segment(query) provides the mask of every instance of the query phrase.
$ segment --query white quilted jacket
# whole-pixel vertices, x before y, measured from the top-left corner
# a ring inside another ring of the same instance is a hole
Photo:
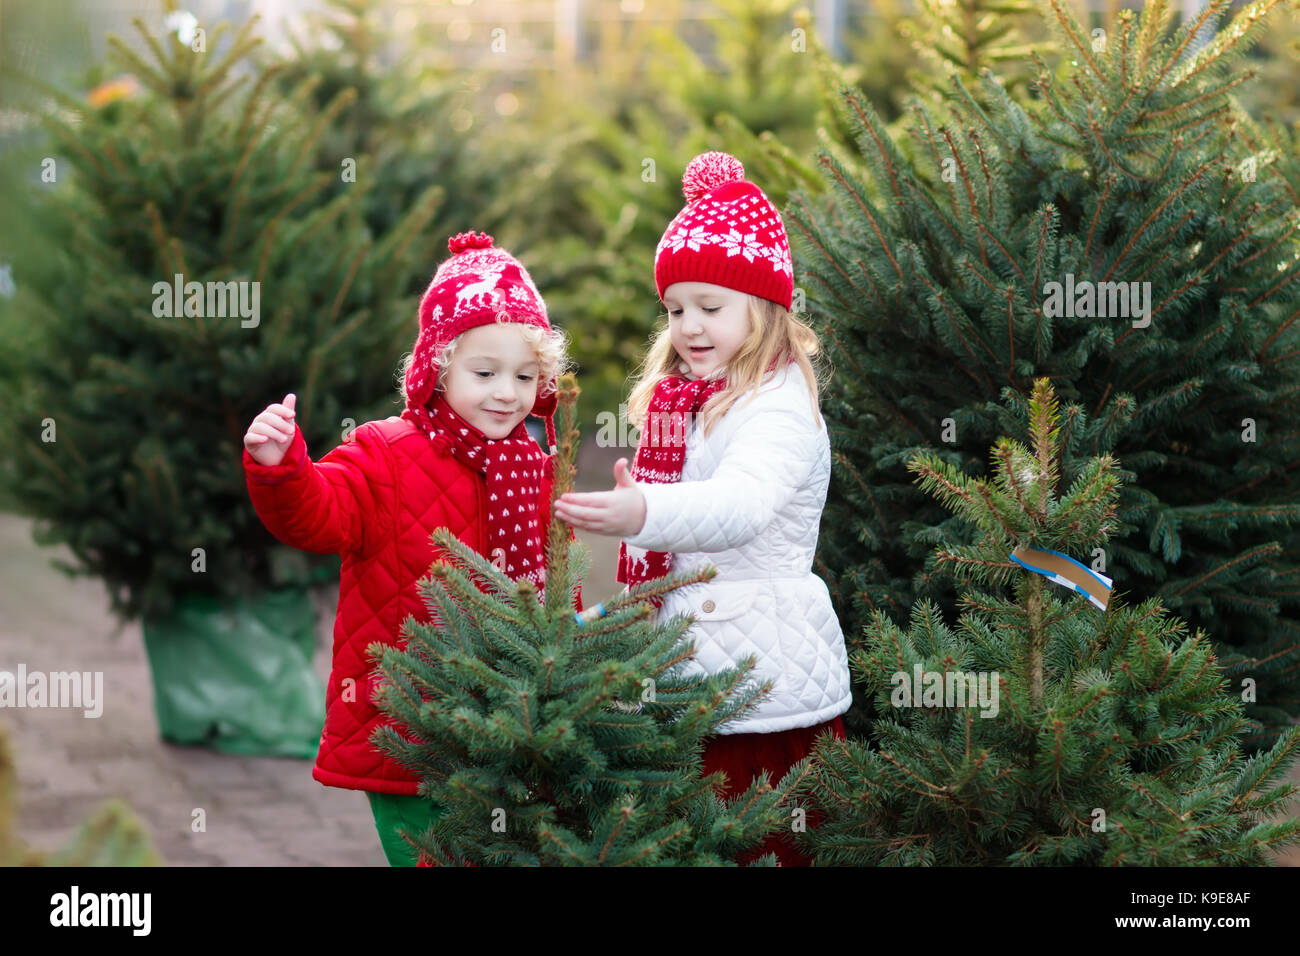
[[[712,563],[719,571],[712,580],[678,589],[665,598],[658,619],[686,612],[697,619],[688,636],[695,641],[696,657],[684,666],[684,673],[714,673],[736,665],[749,654],[757,656],[756,681],[774,680],[772,693],[745,714],[717,728],[719,734],[766,733],[817,725],[847,711],[851,704],[850,676],[843,636],[825,583],[811,571],[831,467],[828,431],[815,420],[806,381],[796,365],[770,372],[755,395],[737,400],[706,437],[696,423],[688,431],[683,475],[678,483],[637,483],[646,500],[646,521],[639,534],[625,538],[630,561],[637,561],[647,550],[674,551],[673,573]]]

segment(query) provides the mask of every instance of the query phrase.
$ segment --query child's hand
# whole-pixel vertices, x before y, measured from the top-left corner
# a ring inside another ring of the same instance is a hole
[[[253,458],[262,465],[273,466],[280,464],[292,443],[295,432],[293,421],[295,415],[296,395],[291,393],[285,396],[283,404],[273,403],[255,417],[244,437],[244,446]]]
[[[646,514],[645,499],[628,471],[626,458],[620,458],[614,465],[615,488],[609,492],[587,493],[565,493],[555,502],[555,515],[575,527],[602,534],[624,537],[636,534],[643,528]]]

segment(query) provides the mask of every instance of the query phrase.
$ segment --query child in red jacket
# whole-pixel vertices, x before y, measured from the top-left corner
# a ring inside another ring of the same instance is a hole
[[[292,394],[258,414],[245,435],[243,461],[248,491],[260,519],[277,539],[301,550],[342,555],[338,612],[334,623],[333,662],[326,698],[326,718],[313,776],[325,785],[366,791],[387,858],[392,865],[415,865],[414,851],[397,836],[396,827],[422,832],[440,810],[417,794],[418,778],[369,743],[374,729],[388,720],[370,700],[377,676],[364,652],[371,643],[401,644],[402,625],[409,615],[426,624],[430,616],[416,586],[441,555],[429,540],[430,532],[444,526],[515,580],[527,578],[543,589],[555,442],[556,377],[567,366],[565,334],[550,327],[544,302],[521,262],[494,246],[490,236],[470,232],[449,240],[452,256],[439,267],[419,306],[419,334],[404,373],[405,408],[401,415],[357,426],[351,437],[315,463],[307,454]],[[543,453],[522,423],[531,414],[544,418],[551,455]]]

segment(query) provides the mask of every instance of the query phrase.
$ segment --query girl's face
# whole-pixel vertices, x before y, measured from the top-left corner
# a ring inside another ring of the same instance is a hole
[[[517,324],[506,323],[479,326],[462,333],[446,373],[444,396],[453,410],[493,440],[506,438],[530,413],[536,399],[540,367],[535,349],[523,336]]]
[[[690,372],[695,378],[704,378],[727,366],[751,332],[747,294],[705,282],[677,282],[666,288],[663,299],[668,310],[670,340],[679,356],[688,363]]]

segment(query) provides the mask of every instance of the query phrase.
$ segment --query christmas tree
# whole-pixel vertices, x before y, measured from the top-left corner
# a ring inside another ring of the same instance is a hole
[[[374,644],[370,650],[383,677],[375,696],[381,709],[399,724],[378,729],[372,742],[421,776],[420,795],[447,809],[427,833],[404,836],[436,865],[726,865],[779,826],[800,826],[802,811],[786,805],[789,794],[808,774],[807,760],[795,765],[774,785],[763,775],[725,805],[714,792],[723,774],[701,777],[702,742],[717,726],[751,708],[768,687],[751,681],[752,657],[737,669],[702,677],[683,673],[693,645],[681,640],[692,620],[684,615],[656,625],[649,600],[717,573],[710,567],[646,583],[578,615],[573,610],[574,588],[590,563],[584,547],[570,542],[568,526],[557,518],[550,525],[544,602],[530,582],[515,583],[488,561],[441,529],[432,539],[451,559],[434,565],[421,585],[432,623],[406,622],[403,648]],[[561,384],[555,496],[570,487],[577,433],[573,426],[574,378],[565,376]],[[771,853],[756,862],[775,864]]]
[[[822,150],[817,159],[828,189],[820,196],[795,193],[786,216],[808,308],[838,371],[822,403],[832,435],[834,465],[817,566],[830,585],[846,634],[856,635],[877,608],[901,622],[918,598],[929,597],[951,621],[957,605],[950,584],[919,570],[934,544],[959,543],[953,522],[909,483],[903,467],[916,450],[931,451],[968,474],[980,474],[983,448],[1016,424],[996,402],[1000,388],[1010,387],[1022,405],[1032,376],[1048,375],[1062,396],[1089,413],[1066,422],[1090,456],[1110,452],[1129,469],[1109,543],[1087,557],[1141,599],[1154,597],[1215,639],[1225,666],[1259,685],[1250,713],[1263,728],[1251,744],[1264,744],[1300,710],[1300,530],[1295,467],[1300,451],[1294,420],[1300,393],[1300,268],[1297,264],[1296,199],[1272,153],[1255,154],[1232,119],[1231,91],[1247,78],[1230,70],[1263,27],[1272,0],[1246,6],[1207,46],[1187,54],[1203,16],[1167,36],[1168,4],[1117,14],[1118,29],[1098,43],[1057,2],[1050,5],[1060,41],[1074,60],[1056,75],[1036,57],[1038,99],[1018,103],[986,72],[981,106],[957,77],[948,104],[913,104],[906,152],[857,90],[843,90],[843,113],[855,130],[862,167]],[[1088,467],[1070,441],[1061,467],[1068,483]],[[861,730],[863,709],[854,707],[848,726]]]
[[[66,543],[77,560],[61,569],[104,579],[115,612],[124,617],[167,614],[180,594],[242,596],[318,573],[336,573],[337,558],[307,560],[275,542],[252,510],[238,463],[248,422],[269,402],[295,390],[309,447],[333,447],[358,423],[394,412],[397,361],[414,339],[415,298],[402,295],[413,273],[427,276],[427,261],[413,262],[409,247],[434,210],[436,191],[424,193],[391,231],[371,235],[359,212],[369,182],[363,177],[333,198],[323,199],[341,170],[313,172],[305,162],[352,94],[343,90],[321,111],[303,109],[317,80],[307,76],[286,99],[269,93],[275,70],[252,70],[256,17],[230,35],[227,24],[158,36],[137,19],[143,53],[111,35],[112,56],[135,79],[116,94],[83,102],[50,88],[60,108],[43,117],[52,140],[33,187],[42,193],[36,212],[48,256],[24,261],[26,328],[5,324],[8,365],[16,373],[0,393],[0,439],[14,460],[6,476],[14,500],[34,519],[40,543]]]
[[[821,863],[861,865],[1228,865],[1268,863],[1268,851],[1300,842],[1300,818],[1272,821],[1298,788],[1283,781],[1288,767],[1300,753],[1300,726],[1287,729],[1271,749],[1247,759],[1240,744],[1247,727],[1240,690],[1226,678],[1203,631],[1193,634],[1154,597],[1129,607],[1108,580],[1069,558],[1105,541],[1117,522],[1119,473],[1111,456],[1092,457],[1062,496],[1060,489],[1062,447],[1083,451],[1080,431],[1063,432],[1053,391],[1047,379],[1038,379],[1029,405],[1030,447],[1003,437],[990,455],[994,479],[973,479],[934,455],[918,455],[908,464],[922,486],[977,532],[974,544],[939,550],[926,569],[948,568],[961,581],[963,614],[950,628],[930,600],[919,601],[905,630],[878,609],[850,664],[883,715],[873,725],[874,750],[858,739],[818,741],[808,789],[827,817],[807,838]]]

